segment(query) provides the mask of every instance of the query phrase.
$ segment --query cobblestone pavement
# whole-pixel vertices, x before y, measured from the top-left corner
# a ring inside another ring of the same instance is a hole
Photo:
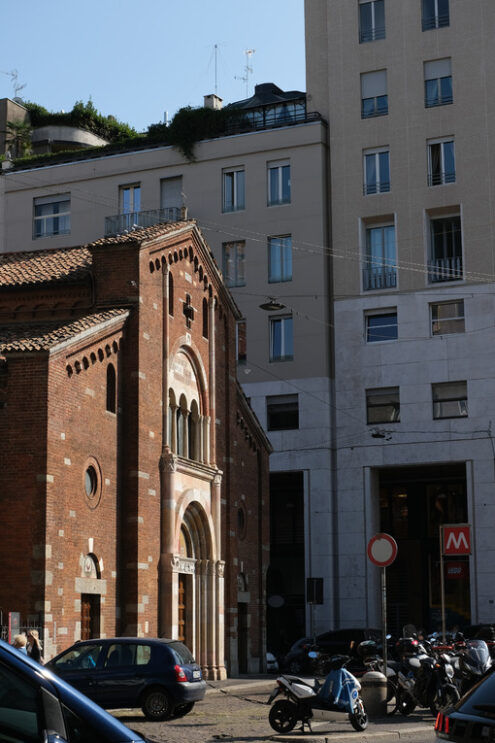
[[[371,722],[365,733],[356,733],[352,729],[346,715],[336,714],[331,722],[313,723],[313,733],[302,735],[298,729],[283,736],[276,735],[269,725],[268,718],[269,708],[265,703],[275,683],[275,679],[266,679],[241,680],[241,679],[210,683],[205,699],[195,705],[194,709],[185,717],[160,723],[147,722],[140,711],[119,710],[113,713],[127,726],[143,735],[161,743],[217,743],[223,741],[227,743],[265,743],[270,740],[282,742],[303,741],[307,743],[325,743],[353,741],[357,743],[408,740],[424,743],[435,740],[432,716],[424,711],[414,713],[406,718],[399,715]]]

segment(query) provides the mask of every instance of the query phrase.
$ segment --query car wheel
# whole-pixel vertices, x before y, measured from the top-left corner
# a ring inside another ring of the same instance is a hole
[[[184,716],[192,710],[194,706],[194,702],[183,704],[177,706],[174,710],[173,715],[174,718],[179,718]]]
[[[295,727],[297,720],[296,706],[291,702],[284,700],[275,703],[271,708],[269,714],[269,722],[272,728],[278,733],[288,733]]]
[[[152,688],[147,691],[143,699],[142,710],[146,718],[151,721],[162,721],[170,717],[172,711],[170,699],[167,693],[162,688]]]

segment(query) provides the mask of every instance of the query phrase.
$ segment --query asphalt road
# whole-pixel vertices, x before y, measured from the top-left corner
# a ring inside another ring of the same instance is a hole
[[[205,699],[195,705],[194,709],[185,717],[160,723],[147,722],[140,711],[119,710],[113,713],[130,728],[160,743],[217,743],[221,741],[239,743],[263,743],[272,740],[289,743],[300,741],[307,743],[355,742],[364,743],[391,743],[395,741],[409,741],[417,743],[433,743],[436,739],[433,728],[434,720],[429,712],[423,711],[415,712],[407,718],[397,715],[380,720],[371,720],[368,729],[362,733],[354,732],[345,714],[334,714],[332,721],[313,724],[313,732],[303,734],[296,728],[290,735],[277,735],[271,728],[268,721],[269,708],[265,703],[274,684],[274,679],[239,680],[224,682],[213,682],[209,687]]]

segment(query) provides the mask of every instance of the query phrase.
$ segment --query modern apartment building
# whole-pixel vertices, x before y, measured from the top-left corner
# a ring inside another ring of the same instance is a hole
[[[495,212],[495,110],[491,93],[495,85],[495,58],[491,47],[495,32],[495,4],[491,0],[305,0],[308,108],[318,110],[328,122],[332,225],[331,240],[334,310],[335,403],[338,541],[334,545],[336,558],[338,623],[349,626],[378,624],[380,613],[380,572],[366,557],[366,546],[372,534],[388,531],[398,542],[398,559],[387,570],[389,625],[395,631],[407,621],[436,630],[441,618],[439,525],[465,523],[471,526],[472,554],[445,559],[446,627],[495,620],[495,569],[493,538],[495,491],[493,424],[495,417],[494,349],[495,345]]]
[[[172,146],[156,146],[108,154],[106,150],[64,155],[38,166],[20,165],[4,170],[0,180],[0,251],[10,251],[77,246],[107,235],[122,234],[158,221],[178,218],[184,207],[203,232],[244,319],[238,326],[238,377],[256,415],[267,432],[275,452],[271,455],[272,550],[268,578],[268,649],[301,636],[314,620],[314,629],[331,627],[333,622],[330,590],[332,575],[331,435],[330,422],[329,269],[327,225],[327,125],[299,91],[285,92],[269,83],[256,86],[254,97],[239,103],[243,111],[243,122],[226,135],[196,144],[194,161],[187,160]],[[305,579],[308,575],[325,578],[325,603],[306,616]],[[208,105],[218,106],[219,100],[210,95]]]

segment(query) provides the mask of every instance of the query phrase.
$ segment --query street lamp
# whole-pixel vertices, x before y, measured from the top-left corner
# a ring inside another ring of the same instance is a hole
[[[273,297],[269,297],[267,302],[263,303],[264,304],[259,305],[259,308],[269,312],[272,311],[277,311],[282,310],[286,308],[286,306]]]

